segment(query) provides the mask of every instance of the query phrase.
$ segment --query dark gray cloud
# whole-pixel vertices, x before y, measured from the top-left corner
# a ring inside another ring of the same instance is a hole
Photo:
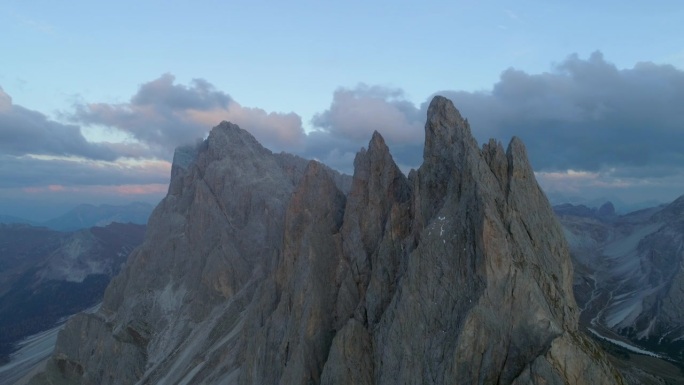
[[[632,171],[644,174],[644,170],[658,169],[659,174],[674,173],[684,165],[684,154],[681,150],[684,135],[684,72],[668,65],[658,65],[651,63],[640,63],[629,69],[620,69],[605,60],[601,52],[595,52],[585,61],[574,54],[554,67],[552,72],[531,75],[515,69],[505,70],[490,92],[474,93],[447,91],[439,93],[452,99],[470,122],[479,141],[494,137],[505,140],[515,135],[521,137],[526,144],[535,170],[548,171],[571,169],[593,171],[617,169],[623,174]]]
[[[233,99],[228,95],[215,89],[210,83],[202,79],[192,79],[190,87],[179,85],[174,85],[175,77],[170,74],[164,74],[159,78],[144,84],[140,88],[137,94],[132,97],[130,104],[140,106],[155,106],[153,107],[174,110],[193,109],[204,110],[209,110],[215,108],[226,108],[232,103],[234,103]]]
[[[661,176],[677,173],[684,165],[684,153],[681,149],[684,135],[684,72],[672,66],[641,62],[630,69],[620,69],[606,60],[600,52],[595,52],[586,60],[574,54],[554,66],[550,72],[531,74],[515,69],[505,70],[491,90],[482,92],[444,91],[435,93],[451,98],[464,117],[468,118],[476,138],[482,143],[493,137],[507,143],[513,135],[524,139],[534,168],[539,171],[579,170],[609,172],[616,177]],[[428,99],[418,107],[404,100],[402,90],[363,86],[352,89],[341,89],[335,92],[330,108],[314,117],[312,122],[330,135],[360,142],[369,138],[373,130],[378,130],[388,140],[399,163],[415,166],[420,159],[415,152],[421,152]]]
[[[620,69],[606,60],[600,52],[594,52],[587,60],[573,54],[553,67],[549,72],[534,75],[513,68],[505,70],[490,91],[470,92],[447,90],[435,93],[451,98],[464,117],[470,121],[473,133],[481,144],[493,137],[506,144],[514,135],[522,138],[542,186],[550,193],[625,196],[633,200],[640,196],[666,201],[684,193],[684,153],[681,149],[684,137],[684,71],[669,65],[659,65],[648,62],[638,63],[632,68]],[[419,106],[404,101],[402,90],[362,85],[354,89],[341,89],[335,92],[330,108],[314,117],[311,123],[322,129],[315,141],[319,158],[338,159],[342,165],[355,149],[365,144],[373,130],[378,130],[387,140],[397,163],[404,169],[419,166],[422,159],[423,127],[430,98]]]
[[[264,144],[276,150],[296,148],[302,144],[304,133],[300,117],[293,113],[270,113],[258,108],[243,107],[224,92],[216,90],[214,86],[202,79],[195,79],[187,86],[176,83],[173,75],[165,74],[159,78],[142,85],[128,103],[117,104],[97,103],[76,105],[76,112],[70,117],[74,123],[102,125],[118,129],[131,134],[134,138],[150,147],[154,154],[168,159],[176,146],[194,142],[196,139],[205,137],[210,129],[223,120],[231,121],[247,129]]]
[[[88,201],[99,203],[106,201],[113,202],[124,197],[128,199],[159,199],[168,181],[170,166],[167,162],[145,159],[149,154],[149,149],[137,143],[89,142],[82,134],[79,126],[59,123],[38,112],[13,104],[10,96],[0,89],[0,202],[0,212],[39,217],[46,213],[54,213],[57,207],[61,209]],[[121,158],[138,158],[134,161]]]
[[[105,144],[97,143],[92,143],[86,140],[78,126],[62,124],[51,120],[42,114],[12,103],[11,97],[0,88],[0,154],[9,154],[18,156],[27,154],[59,156],[75,156],[89,159],[108,160],[114,160],[121,155],[114,149]]]
[[[312,120],[312,124],[335,136],[358,141],[367,141],[372,135],[373,131],[381,132],[387,141],[393,143],[407,143],[422,139],[425,116],[410,102],[405,100],[403,90],[361,84],[352,89],[340,88],[334,92],[332,102],[329,109],[314,116]]]

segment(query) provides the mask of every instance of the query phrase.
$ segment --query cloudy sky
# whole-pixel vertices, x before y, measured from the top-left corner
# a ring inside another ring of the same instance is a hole
[[[684,60],[684,4],[678,1],[576,1],[301,1],[148,1],[107,2],[75,1],[4,1],[0,6],[0,213],[41,220],[60,214],[78,203],[157,202],[166,192],[174,147],[200,139],[222,120],[229,120],[252,132],[268,148],[314,158],[350,173],[354,155],[376,129],[384,136],[404,171],[420,165],[426,105],[435,93],[450,97],[468,120],[480,144],[492,136],[506,144],[513,135],[523,138],[540,183],[553,201],[608,198],[626,203],[666,202],[684,194]]]

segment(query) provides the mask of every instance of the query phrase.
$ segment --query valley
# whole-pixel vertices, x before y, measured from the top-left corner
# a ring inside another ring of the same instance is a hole
[[[569,244],[575,268],[574,288],[576,300],[581,309],[580,325],[597,338],[619,347],[617,359],[639,355],[650,356],[653,360],[636,360],[649,364],[641,367],[632,363],[630,371],[638,370],[658,376],[658,371],[653,363],[660,360],[676,367],[674,379],[681,382],[684,378],[682,374],[684,354],[683,332],[684,322],[678,315],[682,313],[680,294],[684,245],[684,213],[682,209],[683,197],[669,204],[622,215],[601,215],[599,210],[569,205],[556,206],[555,210],[562,225]]]
[[[33,352],[47,347],[52,334],[47,332],[64,323],[67,317],[91,307],[101,301],[105,289],[111,278],[117,274],[131,252],[142,242],[145,232],[145,225],[111,223],[104,227],[97,227],[71,232],[54,231],[44,227],[36,227],[24,224],[0,224],[0,359],[4,364],[15,365],[27,357],[33,357]],[[0,369],[6,373],[7,368],[3,365]]]

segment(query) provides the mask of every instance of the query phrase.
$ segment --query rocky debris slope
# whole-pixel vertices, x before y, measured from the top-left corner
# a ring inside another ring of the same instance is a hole
[[[46,372],[34,378],[33,383],[110,384],[491,384],[558,384],[621,383],[621,379],[600,350],[576,328],[578,312],[572,293],[572,269],[562,231],[536,182],[522,143],[514,138],[506,151],[494,140],[479,149],[466,122],[448,99],[436,97],[429,106],[423,165],[407,177],[400,172],[380,134],[374,133],[368,147],[356,155],[354,177],[348,192],[346,179],[317,162],[269,152],[239,127],[225,122],[214,128],[202,146],[177,150],[168,195],[151,215],[146,243],[130,257],[127,267],[109,286],[99,313],[75,317],[62,333]]]

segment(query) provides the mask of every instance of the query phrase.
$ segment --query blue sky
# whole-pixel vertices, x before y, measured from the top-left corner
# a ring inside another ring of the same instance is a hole
[[[285,150],[316,158],[349,172],[354,152],[366,143],[375,128],[385,136],[403,169],[419,166],[425,104],[436,92],[451,97],[470,122],[480,143],[492,135],[506,144],[513,134],[524,140],[541,184],[552,199],[609,197],[629,202],[671,200],[684,193],[684,163],[673,143],[684,131],[684,119],[679,111],[684,64],[684,5],[678,2],[456,1],[290,2],[148,1],[91,2],[5,1],[0,7],[0,88],[0,187],[0,212],[38,219],[56,214],[77,203],[122,203],[132,200],[157,201],[165,192],[173,146],[202,136],[222,119],[234,120],[275,151]]]

